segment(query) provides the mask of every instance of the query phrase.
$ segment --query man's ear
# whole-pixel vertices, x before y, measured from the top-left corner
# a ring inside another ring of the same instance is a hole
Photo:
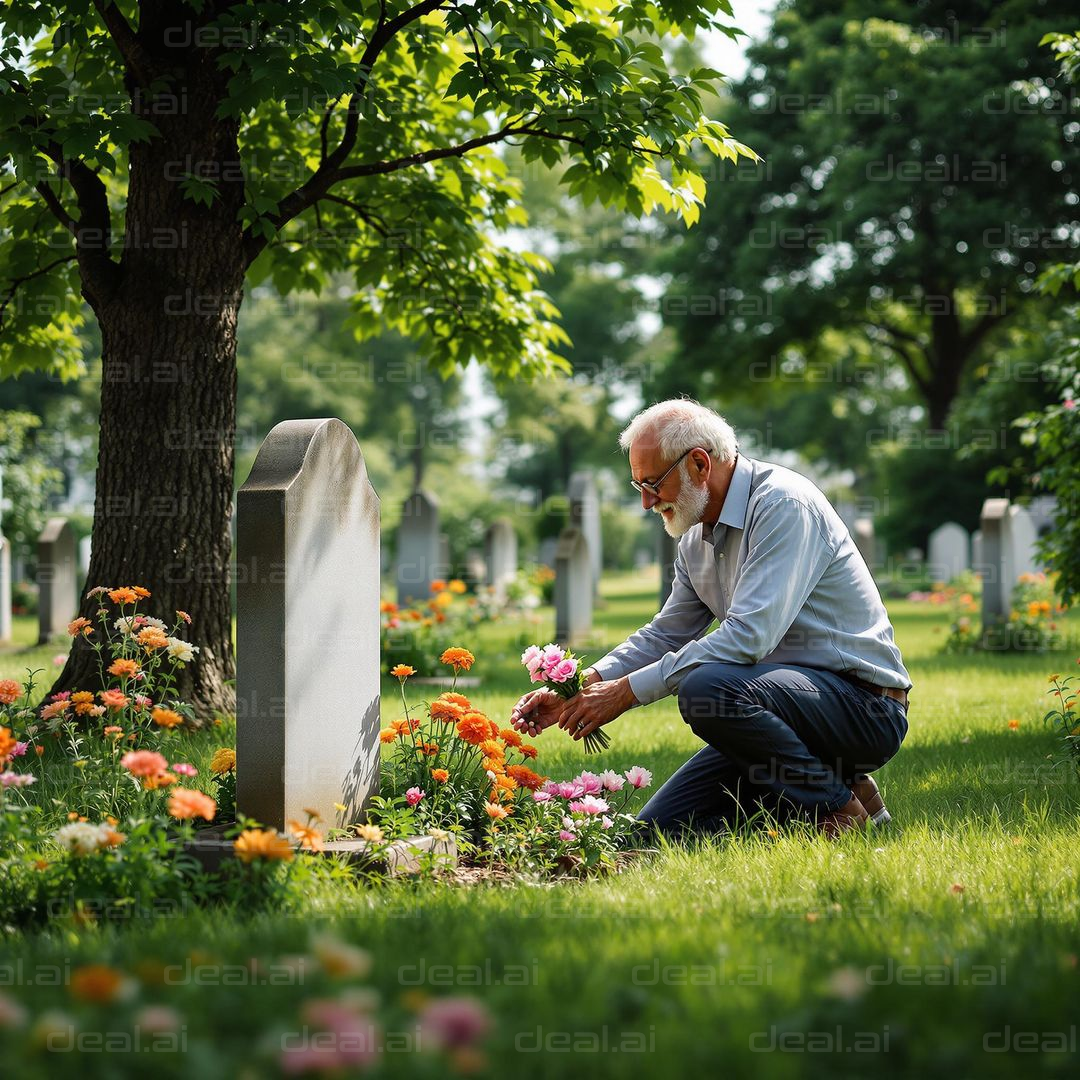
[[[690,455],[696,466],[699,479],[707,481],[711,472],[712,461],[709,455],[703,450],[696,450]]]

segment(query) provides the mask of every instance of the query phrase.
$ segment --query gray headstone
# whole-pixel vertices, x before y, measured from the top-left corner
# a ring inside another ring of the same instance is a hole
[[[970,541],[967,531],[956,522],[946,522],[930,533],[928,549],[928,571],[932,581],[948,582],[970,567]]]
[[[1011,504],[1008,509],[1003,535],[1003,605],[1006,612],[1011,610],[1012,593],[1021,575],[1038,573],[1042,568],[1037,556],[1037,533],[1034,521],[1026,508]]]
[[[433,569],[433,578],[445,580],[450,576],[452,562],[449,536],[445,533],[440,533],[438,543],[438,557],[437,562]]]
[[[555,588],[556,642],[569,648],[592,632],[593,588],[590,553],[583,531],[573,526],[567,526],[560,535],[555,552]]]
[[[537,560],[539,564],[554,569],[555,567],[555,557],[559,539],[550,537],[541,541],[538,552]]]
[[[867,566],[872,571],[879,566],[877,546],[875,540],[873,519],[863,517],[855,521],[852,535],[858,549],[862,555]]]
[[[675,575],[674,563],[678,549],[678,539],[670,536],[663,527],[663,520],[657,515],[657,521],[659,525],[658,534],[658,548],[657,555],[660,567],[660,590],[659,601],[661,609],[666,602],[670,594]]]
[[[981,565],[983,556],[982,553],[982,534],[981,530],[975,530],[971,535],[971,567],[976,567]]]
[[[85,582],[89,569],[91,554],[91,548],[92,536],[86,535],[78,540],[78,558],[79,576],[81,581]]]
[[[496,597],[500,600],[505,599],[507,583],[513,580],[517,573],[517,534],[511,522],[504,518],[496,520],[489,525],[485,535],[485,584],[494,589]]]
[[[571,476],[568,489],[569,507],[569,525],[578,528],[583,532],[589,553],[594,595],[598,594],[602,570],[602,540],[599,499],[594,476],[591,471],[581,470]]]
[[[405,500],[397,536],[397,559],[396,570],[398,603],[404,606],[412,602],[426,602],[430,597],[430,582],[440,576],[437,570],[440,560],[439,519],[438,501],[424,490],[416,490]]]
[[[38,538],[37,547],[39,599],[39,645],[47,642],[53,635],[65,634],[68,623],[75,617],[78,607],[76,576],[76,543],[74,533],[66,518],[54,517],[48,520]]]
[[[378,788],[380,700],[379,499],[368,478],[365,462],[353,432],[337,418],[282,421],[269,432],[237,497],[237,800],[238,810],[271,827],[282,828],[288,819],[306,820],[305,807],[317,810],[327,824],[350,824]]]
[[[0,642],[8,642],[12,636],[12,585],[11,546],[10,542],[6,537],[0,536]]]
[[[1032,500],[1027,509],[1031,516],[1037,535],[1041,537],[1053,528],[1058,505],[1056,497],[1050,496],[1038,496]]]
[[[1008,601],[1004,593],[1005,534],[1009,500],[1002,498],[992,498],[984,501],[980,517],[980,561],[972,566],[982,580],[982,620],[984,627],[999,619],[1007,617],[1009,612]]]
[[[484,584],[487,573],[487,566],[482,552],[477,548],[469,548],[466,553],[465,564],[465,571],[467,583],[475,588]]]

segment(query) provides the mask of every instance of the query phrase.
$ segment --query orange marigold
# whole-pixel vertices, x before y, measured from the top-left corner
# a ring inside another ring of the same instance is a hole
[[[464,710],[472,710],[472,706],[470,700],[464,695],[456,692],[448,691],[440,695],[437,700],[447,701],[461,706]]]
[[[446,582],[441,579],[436,579],[430,582],[430,589],[432,593],[436,593],[444,591],[446,588]]]
[[[257,859],[289,861],[295,856],[292,847],[287,840],[272,829],[247,829],[233,842],[236,856],[246,863],[250,863]]]
[[[133,588],[122,587],[108,591],[109,598],[115,603],[121,604],[130,603],[135,603],[138,598],[138,594]]]
[[[322,834],[317,829],[294,820],[289,820],[287,824],[290,832],[300,841],[300,847],[314,851],[321,851],[324,847]]]
[[[440,657],[441,662],[453,667],[455,671],[459,669],[469,671],[475,661],[475,657],[469,650],[458,647],[453,647],[445,650]]]
[[[151,596],[151,592],[143,587],[139,586],[131,586],[131,591],[141,598],[147,598]]]
[[[10,729],[6,727],[0,727],[0,765],[7,761],[12,751],[17,746],[17,740],[13,737]]]
[[[139,663],[133,659],[123,658],[118,658],[106,669],[109,673],[119,677],[131,677],[136,675],[140,669]]]
[[[498,733],[499,737],[503,740],[506,745],[516,748],[522,746],[522,740],[520,734],[512,728],[501,728]]]
[[[506,818],[511,813],[509,809],[493,802],[486,802],[485,809],[489,817],[495,820]]]
[[[461,719],[465,714],[465,706],[457,702],[447,700],[444,695],[429,703],[429,714],[433,720],[455,722]]]
[[[460,579],[451,579],[447,584],[447,589],[452,593],[460,595],[465,593],[467,589],[465,582]]]
[[[118,997],[125,985],[126,980],[120,971],[103,964],[95,964],[77,968],[70,974],[69,989],[72,996],[84,1001],[95,1003],[109,1003]]]
[[[145,777],[142,785],[145,790],[155,790],[176,783],[178,779],[174,774],[167,772],[163,772],[157,775]]]
[[[110,689],[101,691],[98,695],[101,701],[109,711],[119,711],[126,707],[129,703],[129,698],[119,690]]]
[[[170,794],[168,805],[168,813],[173,817],[180,819],[190,819],[196,817],[201,817],[208,821],[212,820],[216,812],[217,806],[214,799],[200,791],[179,787],[174,789]]]
[[[495,758],[485,757],[482,761],[482,768],[487,772],[491,772],[496,774],[500,774],[504,771],[505,763],[503,759],[499,758]]]
[[[141,645],[148,650],[160,649],[167,648],[169,644],[167,635],[158,627],[150,626],[139,631],[135,636],[136,641]]]
[[[498,742],[492,739],[486,739],[480,746],[481,751],[488,757],[500,759],[504,758],[505,754],[504,747]]]
[[[414,744],[420,752],[427,756],[434,756],[439,752],[439,748],[436,743],[426,742],[421,739],[417,739]]]
[[[0,703],[5,704],[12,704],[16,702],[21,695],[21,688],[18,682],[12,679],[4,679],[0,681]]]
[[[70,621],[66,629],[73,638],[81,633],[86,636],[94,632],[91,622],[88,618],[80,617]]]
[[[524,744],[519,748],[522,755],[530,759],[535,759],[538,755],[538,749],[535,745],[529,744]]]
[[[494,784],[494,788],[511,792],[517,790],[518,786],[518,782],[511,776],[507,775],[497,775]]]
[[[406,678],[412,675],[416,674],[416,669],[408,665],[402,664],[398,664],[392,668],[390,672],[391,676],[399,678]]]
[[[156,725],[165,728],[170,729],[183,724],[184,718],[173,710],[157,707],[151,711],[151,718]]]
[[[433,769],[431,773],[433,779],[443,784],[449,780],[449,772],[444,769]]]
[[[515,780],[520,786],[534,791],[539,789],[544,782],[544,778],[523,764],[509,765],[506,770],[507,775]]]
[[[395,741],[399,733],[392,728],[385,728],[380,731],[379,736],[380,742],[384,744],[388,744]]]
[[[490,734],[488,719],[481,713],[472,712],[464,715],[458,722],[456,726],[457,733],[461,739],[472,745],[479,745],[488,739]]]

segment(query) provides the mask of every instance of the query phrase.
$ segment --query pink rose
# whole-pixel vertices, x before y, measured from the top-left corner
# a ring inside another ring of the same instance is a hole
[[[604,789],[612,792],[621,790],[625,782],[624,778],[619,774],[611,770],[606,770],[599,776]]]
[[[597,795],[605,788],[601,777],[593,773],[584,770],[580,775],[574,778],[573,783],[579,785],[582,794],[593,795]]]
[[[559,839],[566,842],[574,841],[576,838],[574,833],[564,829],[559,831]]]
[[[635,788],[641,788],[650,786],[652,778],[651,774],[652,773],[640,766],[633,766],[624,774],[628,782]]]
[[[569,807],[572,812],[582,812],[591,815],[604,814],[609,808],[608,804],[605,800],[597,798],[591,795],[586,795],[581,799],[570,803]]]
[[[407,790],[406,795],[406,800],[409,806],[414,807],[418,805],[425,796],[425,792],[418,787],[414,786]]]
[[[547,670],[546,674],[548,679],[553,682],[560,683],[564,683],[573,677],[577,671],[577,659],[564,659],[557,663]]]
[[[532,793],[533,800],[538,803],[544,803],[552,801],[553,795],[551,792],[543,790],[537,790]]]

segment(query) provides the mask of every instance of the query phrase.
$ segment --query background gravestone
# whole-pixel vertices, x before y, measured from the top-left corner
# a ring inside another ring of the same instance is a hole
[[[438,577],[437,568],[440,561],[440,546],[438,501],[430,493],[417,489],[405,500],[397,536],[397,557],[396,570],[398,603],[404,606],[413,601],[424,603],[431,597],[430,582]]]
[[[585,469],[572,474],[568,488],[569,510],[569,525],[582,531],[588,548],[594,596],[598,595],[603,557],[599,498],[593,473]]]
[[[971,559],[970,566],[973,568],[978,567],[982,562],[982,534],[981,530],[975,530],[971,535]]]
[[[1003,533],[1003,604],[1006,614],[1010,611],[1012,594],[1021,575],[1038,573],[1042,568],[1037,553],[1037,533],[1034,520],[1026,508],[1016,505],[1010,505],[1007,511]]]
[[[1009,503],[1008,499],[992,498],[984,501],[980,517],[980,561],[972,567],[982,580],[982,621],[984,629],[999,619],[1007,617],[1009,609],[1003,586],[1004,579],[1005,541],[1004,533]]]
[[[479,548],[472,547],[467,549],[465,559],[465,580],[474,590],[482,586],[485,582],[487,571],[487,566],[483,554]]]
[[[555,554],[555,586],[554,591],[556,622],[555,641],[565,648],[572,646],[592,633],[593,589],[590,552],[583,531],[573,526],[567,526],[560,535]]]
[[[678,539],[670,536],[663,527],[663,520],[657,515],[659,526],[657,552],[660,569],[660,590],[659,601],[661,609],[667,600],[671,591],[675,575],[674,563],[678,550]]]
[[[78,566],[80,587],[82,591],[86,591],[86,581],[90,565],[92,536],[86,535],[78,540]]]
[[[47,521],[37,540],[37,580],[39,588],[39,631],[38,644],[46,643],[53,635],[65,634],[68,623],[76,616],[78,605],[76,578],[76,543],[74,533],[68,521],[62,517],[53,517]]]
[[[514,579],[517,573],[517,534],[511,522],[503,517],[491,523],[486,531],[485,538],[485,584],[494,589],[496,597],[501,601],[505,600],[507,583]]]
[[[554,537],[549,537],[542,540],[539,545],[537,557],[538,564],[553,569],[555,568],[555,558],[558,545],[558,538]]]
[[[445,533],[440,531],[438,541],[438,558],[436,564],[433,568],[432,578],[445,581],[450,577],[452,562],[449,536]]]
[[[858,549],[862,555],[867,566],[872,572],[880,565],[878,557],[873,521],[871,518],[858,518],[854,523],[853,538]]]
[[[379,499],[370,482],[361,450],[351,430],[337,418],[282,421],[269,432],[237,497],[237,810],[279,830],[289,818],[306,821],[305,807],[318,810],[327,825],[351,823],[379,786],[380,538]]]
[[[12,584],[11,547],[10,542],[6,537],[0,536],[0,642],[8,642],[12,636]]]
[[[928,570],[931,580],[935,582],[948,582],[970,567],[970,543],[967,531],[956,522],[946,522],[930,533],[928,548]]]

